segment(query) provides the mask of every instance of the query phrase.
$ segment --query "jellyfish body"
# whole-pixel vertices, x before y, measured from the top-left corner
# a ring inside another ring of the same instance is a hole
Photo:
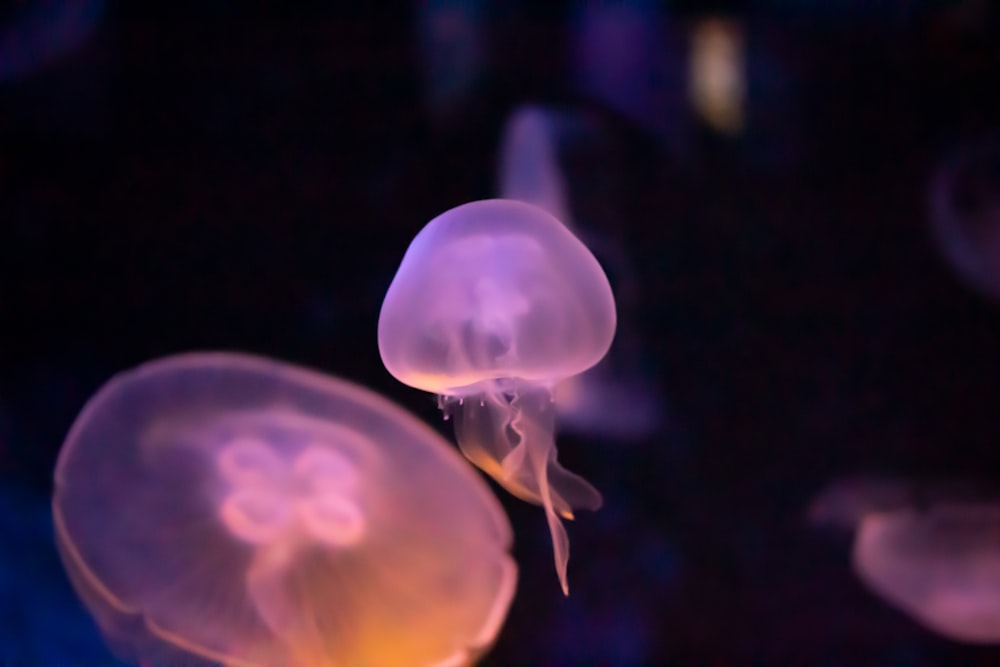
[[[112,646],[129,658],[158,664],[201,661],[234,665],[466,665],[493,642],[506,614],[516,583],[516,569],[508,555],[511,538],[508,520],[489,490],[430,428],[383,398],[356,385],[298,367],[249,355],[207,353],[182,355],[152,362],[114,378],[90,400],[71,430],[57,463],[53,507],[58,545],[71,579]]]
[[[853,551],[854,566],[858,575],[872,591],[931,630],[953,640],[970,643],[1000,643],[1000,504],[947,503],[935,506],[926,511],[908,509],[870,514],[860,521]]]
[[[559,381],[581,373],[600,361],[609,349],[616,327],[615,304],[607,277],[589,250],[558,220],[540,208],[522,202],[498,199],[468,203],[446,212],[428,223],[411,243],[386,294],[378,325],[378,344],[385,367],[402,383],[440,395],[441,408],[455,417],[455,435],[463,454],[517,497],[544,506],[553,541],[556,567],[565,593],[568,539],[559,517],[572,518],[574,508],[598,509],[602,496],[588,482],[559,466],[554,439],[555,417],[551,391]]]

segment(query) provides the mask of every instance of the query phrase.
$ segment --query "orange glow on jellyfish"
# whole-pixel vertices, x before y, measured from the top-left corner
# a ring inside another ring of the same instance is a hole
[[[491,491],[438,434],[394,404],[362,387],[286,363],[240,354],[198,352],[154,361],[115,377],[90,400],[72,428],[57,462],[53,507],[58,545],[71,580],[113,649],[127,659],[155,663],[200,660],[231,665],[380,665],[468,665],[491,646],[506,616],[516,583],[516,568],[508,554],[511,541],[509,522]]]

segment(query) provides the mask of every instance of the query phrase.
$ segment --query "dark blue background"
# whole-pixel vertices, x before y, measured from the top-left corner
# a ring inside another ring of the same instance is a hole
[[[506,115],[523,102],[557,103],[597,112],[624,150],[627,187],[609,196],[614,221],[588,221],[625,247],[642,292],[632,319],[647,367],[663,387],[665,420],[659,431],[631,445],[598,438],[560,437],[561,459],[605,492],[606,508],[570,524],[572,596],[564,600],[553,572],[543,513],[500,493],[515,528],[521,583],[506,625],[486,664],[760,664],[863,665],[1000,664],[998,649],[960,646],[930,634],[862,589],[849,569],[846,544],[829,540],[804,522],[804,507],[830,480],[859,471],[1000,479],[1000,308],[963,286],[939,256],[926,227],[927,183],[937,163],[1000,125],[1000,31],[987,3],[964,25],[959,13],[977,2],[923,3],[777,3],[713,5],[745,20],[751,53],[767,53],[751,84],[752,123],[740,139],[726,139],[695,123],[684,129],[683,151],[577,91],[568,74],[568,5],[509,4],[489,20],[483,40],[492,64],[447,122],[436,122],[424,111],[413,7],[219,2],[90,4],[38,50],[23,45],[26,67],[0,81],[0,665],[103,665],[111,659],[71,591],[54,551],[48,507],[53,463],[69,425],[84,402],[113,373],[151,358],[192,349],[238,349],[294,361],[366,384],[406,406],[452,438],[431,397],[397,383],[381,366],[374,335],[381,298],[410,239],[431,217],[459,203],[493,196],[497,142]],[[6,2],[0,14],[5,30],[17,29],[27,3]],[[709,6],[688,2],[671,11],[679,27]],[[42,58],[75,30],[83,37],[64,54]],[[33,25],[40,32],[57,20],[58,2]]]

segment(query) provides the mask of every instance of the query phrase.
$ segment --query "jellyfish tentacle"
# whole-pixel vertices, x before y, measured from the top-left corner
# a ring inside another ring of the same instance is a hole
[[[465,399],[460,410],[455,411],[455,432],[459,448],[468,460],[493,478],[515,497],[537,505],[545,505],[538,473],[528,458],[528,446],[525,439],[512,424],[518,410],[498,391],[488,391],[480,398]],[[573,519],[573,507],[595,509],[600,506],[600,494],[584,480],[564,469],[555,460],[555,445],[551,442],[552,452],[547,470],[558,480],[558,484],[549,484],[551,501],[557,513],[567,519]]]
[[[554,498],[558,498],[569,508],[585,509],[591,511],[597,511],[603,504],[603,499],[601,494],[595,487],[582,477],[564,468],[555,457],[554,449],[547,466],[547,476]],[[573,518],[572,515],[566,518]]]
[[[512,402],[514,415],[511,420],[511,427],[520,437],[520,447],[524,448],[529,470],[537,484],[538,496],[544,509],[553,545],[554,562],[564,595],[569,595],[567,572],[569,553],[569,542],[568,535],[556,510],[548,476],[550,458],[555,449],[554,438],[554,412],[552,402],[546,397],[539,401],[538,392],[517,393]]]

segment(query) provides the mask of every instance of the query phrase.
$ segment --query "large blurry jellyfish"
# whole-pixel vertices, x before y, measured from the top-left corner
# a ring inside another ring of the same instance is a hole
[[[961,485],[943,486],[920,491],[902,484],[894,486],[885,479],[873,485],[838,485],[829,490],[813,505],[813,519],[843,521],[854,515],[856,529],[852,553],[853,566],[857,575],[871,591],[930,630],[956,641],[972,643],[1000,643],[1000,503],[971,499],[977,492]]]
[[[602,504],[600,493],[582,478],[564,469],[557,461],[553,388],[561,381],[587,370],[601,360],[611,345],[616,326],[615,304],[607,277],[589,250],[559,221],[540,208],[521,202],[501,199],[472,202],[447,211],[428,223],[412,241],[386,294],[378,325],[378,345],[386,369],[402,383],[440,395],[441,408],[454,416],[457,442],[466,456],[518,498],[544,506],[552,539],[557,572],[564,592],[568,594],[566,571],[569,553],[568,537],[559,517],[572,519],[574,508],[597,509]]]
[[[930,185],[930,227],[945,259],[968,286],[993,299],[1000,299],[1000,134],[994,134],[962,148],[939,167]]]
[[[113,648],[130,659],[156,664],[189,664],[195,659],[232,665],[379,665],[467,665],[491,645],[505,617],[515,588],[516,568],[507,553],[512,539],[509,524],[496,498],[440,436],[401,408],[362,387],[285,363],[239,354],[199,352],[155,361],[113,378],[90,400],[74,424],[57,462],[53,507],[58,544],[71,579]]]
[[[616,180],[628,169],[621,159],[618,143],[596,115],[577,110],[528,105],[517,108],[508,119],[501,138],[497,186],[501,197],[523,201],[545,209],[581,238],[615,277],[619,320],[617,336],[609,353],[596,367],[560,382],[555,391],[559,427],[592,436],[603,436],[621,440],[646,438],[661,424],[662,396],[642,357],[642,345],[629,322],[641,306],[639,282],[634,276],[623,246],[610,237],[599,233],[594,228],[619,228],[616,206],[621,199]]]

